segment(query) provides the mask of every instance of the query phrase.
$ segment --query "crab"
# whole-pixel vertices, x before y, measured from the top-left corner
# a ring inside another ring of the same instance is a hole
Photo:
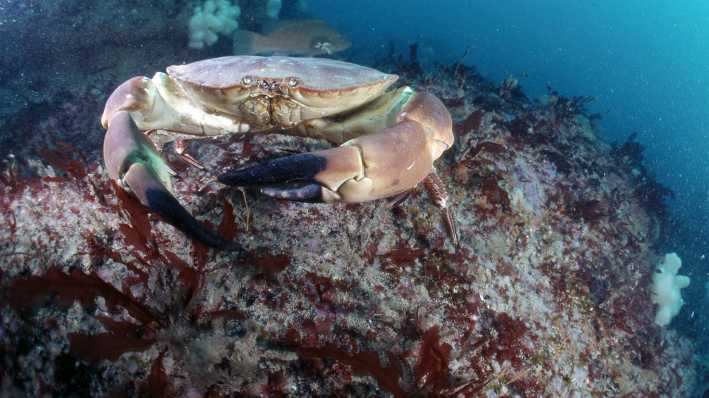
[[[399,77],[355,64],[324,58],[229,56],[167,67],[167,73],[158,72],[151,78],[141,76],[132,78],[123,83],[110,95],[101,118],[101,125],[107,129],[103,147],[104,162],[109,176],[145,206],[191,238],[215,248],[228,248],[234,245],[200,223],[179,203],[174,194],[171,180],[176,174],[163,159],[161,151],[146,134],[157,131],[162,144],[175,140],[175,153],[197,168],[203,166],[185,151],[184,139],[248,133],[277,133],[323,139],[338,146],[313,152],[290,155],[221,174],[216,179],[223,184],[241,187],[259,187],[261,193],[276,198],[312,202],[340,202],[355,203],[390,197],[402,197],[422,181],[437,206],[442,209],[448,232],[456,246],[458,239],[447,196],[433,164],[454,142],[451,116],[440,100],[430,93],[416,92],[409,87],[390,89]]]

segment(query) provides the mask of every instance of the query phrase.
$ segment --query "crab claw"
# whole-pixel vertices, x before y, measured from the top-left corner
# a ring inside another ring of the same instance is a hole
[[[447,195],[440,182],[435,176],[433,164],[453,143],[452,120],[444,105],[434,96],[426,93],[414,94],[405,88],[402,92],[402,105],[394,116],[391,125],[350,140],[338,147],[319,151],[282,157],[242,169],[227,172],[219,176],[218,180],[226,185],[247,186],[259,186],[262,194],[283,199],[312,202],[333,202],[338,201],[354,203],[394,196],[410,190],[429,176],[427,187],[437,205],[443,210],[448,230],[454,245],[458,244],[457,233],[451,211],[447,204]]]
[[[108,128],[104,141],[103,150],[104,159],[109,176],[118,182],[120,186],[134,195],[140,203],[159,215],[189,237],[211,247],[226,249],[233,248],[232,244],[200,224],[177,200],[172,193],[171,177],[173,173],[151,142],[140,131],[128,112],[120,110],[110,114],[110,120],[105,120]]]
[[[433,171],[433,162],[452,142],[450,115],[439,101],[430,95],[422,94],[413,98],[397,116],[397,122],[376,132],[347,141],[339,147],[303,154],[298,154],[276,159],[240,170],[230,171],[219,176],[218,180],[226,185],[247,186],[260,186],[262,193],[270,196],[294,200],[331,202],[338,201],[353,203],[388,197],[410,190]]]
[[[356,148],[341,147],[311,153],[297,154],[275,159],[240,170],[230,171],[218,176],[218,180],[226,185],[243,186],[261,186],[260,192],[272,197],[309,202],[333,202],[343,199],[337,192],[337,188],[354,173],[358,172],[361,167]]]
[[[356,203],[392,196],[411,189],[431,172],[433,159],[426,147],[427,141],[422,127],[416,123],[405,121],[378,133],[351,140],[339,147],[313,152],[282,157],[240,170],[230,171],[218,176],[218,180],[226,185],[245,186],[259,186],[261,193],[273,197],[299,201],[318,202],[341,202]]]

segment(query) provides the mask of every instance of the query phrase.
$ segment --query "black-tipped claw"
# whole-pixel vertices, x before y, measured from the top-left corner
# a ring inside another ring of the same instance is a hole
[[[242,169],[227,172],[218,176],[218,180],[225,185],[240,186],[260,186],[298,181],[303,181],[310,182],[317,174],[326,169],[327,165],[327,160],[323,157],[311,154],[298,154],[270,160],[266,162]]]
[[[200,242],[207,246],[225,250],[235,250],[239,248],[232,242],[228,242],[218,235],[206,228],[193,217],[162,184],[144,164],[136,163],[130,166],[123,179],[124,182],[143,205],[159,215],[166,221],[171,224],[191,238]]]
[[[237,246],[232,242],[227,241],[215,233],[207,229],[200,223],[168,192],[159,190],[147,190],[146,196],[150,210],[160,215],[166,221],[171,224],[191,238],[200,242],[207,246],[224,250],[236,250]]]
[[[211,247],[229,250],[239,249],[234,244],[225,240],[203,226],[175,199],[170,190],[170,178],[174,173],[164,161],[149,140],[141,133],[129,114],[123,110],[109,113],[110,119],[104,122],[109,126],[105,137],[103,150],[106,167],[111,178],[120,181],[122,185],[127,186],[131,193],[144,205],[191,238]]]
[[[323,187],[316,183],[307,183],[305,184],[292,184],[280,186],[270,186],[261,188],[260,192],[265,195],[275,198],[306,202],[323,202]]]

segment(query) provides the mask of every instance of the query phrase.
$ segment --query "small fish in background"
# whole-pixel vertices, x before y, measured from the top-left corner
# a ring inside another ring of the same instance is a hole
[[[249,31],[239,30],[234,33],[234,54],[265,55],[294,55],[307,56],[328,55],[345,50],[351,46],[351,42],[347,38],[325,22],[321,20],[296,20],[292,21],[282,21],[275,24],[263,34]]]

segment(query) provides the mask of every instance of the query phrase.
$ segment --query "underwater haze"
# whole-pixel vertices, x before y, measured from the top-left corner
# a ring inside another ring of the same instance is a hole
[[[709,397],[709,119],[709,3],[701,1],[281,0],[0,0],[0,109],[0,397],[116,397],[489,397]]]
[[[706,108],[709,101],[709,3],[696,0],[683,1],[679,4],[659,0],[641,1],[591,1],[577,2],[546,0],[533,2],[517,0],[495,2],[477,1],[448,1],[433,3],[423,0],[388,5],[372,0],[358,1],[356,9],[345,13],[339,12],[346,2],[310,0],[309,8],[315,15],[326,16],[352,36],[360,39],[354,47],[366,54],[372,48],[385,48],[393,41],[402,48],[411,43],[421,43],[429,52],[421,51],[427,62],[454,62],[461,59],[477,68],[487,77],[500,82],[510,75],[519,78],[528,96],[537,97],[546,94],[548,85],[566,95],[588,95],[596,99],[589,107],[602,115],[603,136],[610,141],[623,141],[633,132],[646,149],[647,159],[659,180],[676,191],[673,212],[706,236],[705,226],[709,219],[709,113]]]

